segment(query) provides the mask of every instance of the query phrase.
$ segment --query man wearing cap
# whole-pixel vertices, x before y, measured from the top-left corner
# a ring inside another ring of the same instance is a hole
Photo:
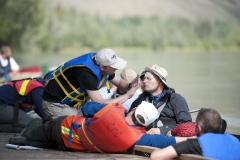
[[[142,87],[144,91],[132,104],[131,108],[133,108],[139,105],[142,101],[146,101],[154,104],[154,105],[157,109],[160,115],[158,119],[153,123],[150,125],[148,129],[151,129],[147,132],[150,134],[162,134],[166,135],[167,133],[168,132],[178,124],[184,123],[187,122],[191,122],[192,120],[186,100],[179,94],[175,93],[175,90],[169,87],[166,82],[166,77],[168,74],[166,70],[156,65],[154,65],[150,68],[146,67],[145,72],[145,74],[140,77],[142,81]]]
[[[126,66],[127,62],[119,57],[117,55],[113,50],[109,49],[103,49],[98,52],[91,52],[75,58],[63,64],[51,72],[45,78],[49,81],[42,96],[43,100],[43,109],[47,115],[51,120],[63,115],[74,115],[81,114],[78,109],[86,102],[87,102],[89,98],[93,101],[101,103],[107,103],[117,102],[122,103],[128,99],[132,97],[138,87],[139,87],[137,81],[138,77],[135,78],[132,83],[129,83],[113,73],[118,69],[122,69]],[[105,85],[108,80],[113,84],[125,91],[129,90],[127,93],[115,99],[104,100],[98,90]]]
[[[37,78],[33,79],[27,79],[12,81],[0,86],[0,132],[9,132],[16,133],[20,132],[22,128],[26,127],[26,126],[32,119],[24,112],[28,112],[31,111],[34,107],[34,111],[43,119],[43,121],[47,120],[45,113],[42,108],[42,99],[41,97],[43,93],[45,84],[45,80],[41,78]]]
[[[67,151],[71,150],[84,152],[88,151],[92,152],[111,153],[117,153],[125,151],[134,145],[146,145],[161,148],[186,140],[186,138],[180,137],[167,137],[163,135],[152,135],[146,134],[146,131],[144,127],[153,122],[158,116],[157,109],[151,103],[143,102],[134,110],[133,110],[125,116],[125,109],[122,105],[118,103],[102,104],[94,102],[87,102],[80,108],[85,116],[62,116],[50,122],[49,121],[42,125],[38,126],[33,126],[34,121],[31,122],[21,136],[10,138],[8,143],[20,145],[30,145],[38,147],[48,147],[55,143],[59,149]]]

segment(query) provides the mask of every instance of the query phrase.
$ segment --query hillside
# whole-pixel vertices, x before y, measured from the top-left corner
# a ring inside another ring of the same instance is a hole
[[[161,19],[166,19],[170,17],[178,17],[183,18],[194,21],[199,19],[222,20],[240,22],[240,0],[151,0],[147,1],[139,0],[93,0],[89,1],[83,0],[53,0],[53,5],[59,5],[65,8],[70,9],[75,8],[79,13],[83,13],[93,15],[97,15],[103,17],[120,18],[124,16],[142,16],[146,17],[154,15],[163,18]]]

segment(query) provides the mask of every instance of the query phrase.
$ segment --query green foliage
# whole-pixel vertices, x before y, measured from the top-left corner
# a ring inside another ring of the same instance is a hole
[[[88,48],[96,50],[106,47],[136,47],[147,48],[151,50],[164,50],[168,48],[186,48],[208,50],[213,49],[233,47],[240,47],[240,34],[239,23],[230,23],[227,21],[212,21],[206,20],[190,21],[185,19],[175,18],[171,18],[163,20],[157,17],[125,17],[118,19],[114,19],[106,17],[102,18],[97,15],[93,16],[84,14],[80,14],[74,10],[65,10],[58,6],[46,6],[41,5],[40,0],[0,0],[0,31],[1,29],[0,40],[1,43],[6,42],[15,47],[22,48],[26,51],[38,49],[41,52],[52,52],[56,53],[67,48]]]
[[[39,5],[41,0],[0,0],[0,32],[1,30],[0,37],[0,44],[8,44],[12,46],[13,48],[17,48],[20,49],[22,45],[23,36],[28,32],[29,33],[33,33],[35,32],[35,28],[41,23],[41,13]]]
[[[48,26],[47,34],[51,40],[51,43],[46,43],[48,38],[44,37],[39,41],[40,47],[44,49],[46,44],[51,45],[55,52],[63,48],[80,47],[85,47],[95,49],[99,49],[103,47],[145,47],[154,50],[163,50],[166,48],[201,48],[206,50],[226,47],[231,46],[239,46],[240,31],[238,27],[239,24],[233,24],[228,22],[214,21],[209,21],[205,20],[192,22],[185,19],[173,18],[163,21],[157,17],[144,18],[142,17],[125,17],[120,19],[102,18],[95,16],[91,16],[83,14],[77,14],[74,10],[70,11],[63,10],[58,6],[52,15],[48,16],[45,26]]]

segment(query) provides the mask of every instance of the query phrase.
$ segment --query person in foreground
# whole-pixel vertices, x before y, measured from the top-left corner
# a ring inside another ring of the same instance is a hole
[[[238,139],[232,135],[228,134],[221,134],[222,120],[219,114],[216,110],[210,109],[204,109],[199,112],[196,121],[196,133],[198,137],[197,139],[188,139],[188,140],[168,147],[163,149],[154,151],[151,155],[151,160],[166,159],[171,159],[178,156],[182,154],[193,154],[202,155],[206,157],[211,158],[222,160],[233,160],[240,159],[240,143]]]
[[[180,137],[167,137],[163,135],[152,135],[146,134],[146,131],[144,127],[150,124],[158,117],[158,113],[156,109],[151,103],[144,102],[135,109],[125,116],[125,108],[119,103],[102,104],[95,102],[87,102],[82,107],[82,111],[85,116],[62,116],[52,121],[49,121],[37,127],[31,124],[35,124],[34,120],[30,123],[22,135],[24,137],[13,137],[9,139],[9,143],[20,145],[30,145],[38,147],[49,147],[53,144],[57,144],[57,147],[62,150],[85,151],[107,153],[117,153],[125,151],[134,145],[145,145],[163,148],[181,141],[186,140],[186,138]]]
[[[142,101],[146,101],[152,103],[157,109],[159,113],[160,117],[147,128],[149,129],[148,134],[162,134],[166,135],[169,131],[177,125],[187,122],[191,122],[192,120],[187,103],[183,96],[175,92],[175,90],[171,88],[167,85],[166,78],[168,74],[165,69],[154,64],[151,68],[147,67],[145,68],[145,72],[142,73],[140,78],[142,82],[142,87],[143,93],[139,95],[139,97],[133,102],[130,110],[135,107],[139,105]]]
[[[123,103],[134,95],[135,91],[139,88],[138,80],[138,76],[130,83],[124,80],[119,76],[115,75],[115,71],[122,69],[126,66],[127,62],[119,57],[117,55],[112,49],[103,49],[98,52],[91,52],[80,56],[66,62],[51,72],[46,76],[46,80],[49,81],[45,89],[42,97],[43,99],[43,108],[47,116],[52,120],[60,116],[71,115],[83,115],[79,112],[79,108],[90,99],[95,102],[108,104],[114,102]],[[116,86],[121,89],[128,92],[120,97],[113,99],[104,100],[99,91],[99,89],[105,85],[109,81]]]

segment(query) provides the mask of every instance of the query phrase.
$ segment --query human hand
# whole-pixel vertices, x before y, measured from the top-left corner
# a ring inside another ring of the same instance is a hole
[[[136,84],[138,84],[139,75],[136,75],[138,76],[134,79],[133,80],[131,83],[131,87]]]
[[[134,84],[133,84],[128,92],[126,93],[130,99],[133,95],[134,95],[136,91],[141,85],[141,84],[136,83]]]
[[[147,134],[153,135],[156,134],[160,134],[160,129],[158,128],[151,128],[148,132],[147,130]]]

